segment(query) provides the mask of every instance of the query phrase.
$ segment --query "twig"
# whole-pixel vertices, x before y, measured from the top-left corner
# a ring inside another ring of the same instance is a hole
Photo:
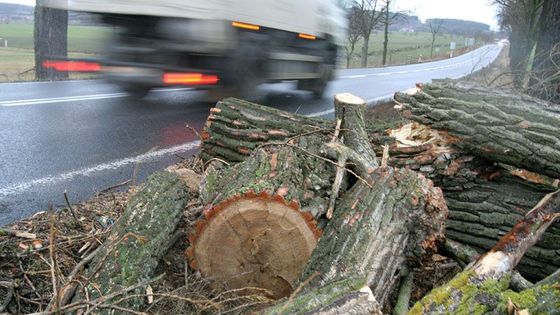
[[[335,142],[338,138],[340,133],[341,123],[342,123],[342,119],[337,119],[337,123],[336,126],[335,131],[331,140],[331,142]]]
[[[31,239],[36,239],[37,237],[37,235],[33,233],[31,233],[19,231],[8,229],[0,229],[0,236],[12,236],[20,238]]]
[[[140,165],[143,164],[139,161],[135,163],[132,175],[130,182],[132,186],[136,185],[137,178],[140,170]],[[157,149],[158,147],[156,146],[154,147],[153,147],[148,151],[145,153],[147,154],[151,153]]]
[[[13,282],[9,281],[0,281],[0,286],[4,287],[8,289],[8,292],[4,301],[0,306],[0,313],[5,311],[6,310],[14,295],[14,291],[15,291]]]
[[[198,137],[200,141],[203,141],[203,139],[199,132],[194,128],[192,127],[187,123],[186,126],[186,128],[190,130]]]
[[[383,148],[383,153],[381,165],[382,168],[386,168],[388,166],[389,154],[389,145],[384,145]]]
[[[76,281],[74,279],[78,273],[82,271],[86,264],[92,261],[95,256],[100,252],[101,248],[102,247],[98,247],[97,249],[92,252],[77,264],[72,271],[68,276],[67,283],[65,287],[61,289],[61,294],[59,303],[59,307],[67,305],[71,300],[75,294],[77,288],[79,283]],[[47,311],[51,309],[54,298],[47,308]]]
[[[406,271],[406,273],[402,279],[400,284],[399,291],[396,304],[393,310],[393,315],[403,315],[408,314],[413,281],[413,273]]]
[[[337,167],[338,163],[331,160],[318,155],[308,151],[307,150],[295,145],[287,143],[274,142],[271,142],[263,144],[254,150],[268,146],[272,146],[276,145],[281,146],[286,146],[294,148],[299,150],[313,157],[334,165]],[[354,175],[357,179],[361,181],[370,188],[374,188],[373,187],[370,183],[360,176],[357,173],[346,167],[343,169],[347,171],[351,174]]]
[[[73,217],[80,227],[84,230],[85,230],[85,228],[79,220],[69,200],[67,191],[65,190],[63,194],[68,210],[70,210],[71,213]]]
[[[131,181],[132,180],[127,180],[123,182],[109,187],[104,189],[100,191],[100,193],[104,193],[120,187],[128,185]]]
[[[155,282],[161,279],[165,275],[163,274],[152,279],[146,280],[107,295],[99,297],[99,298],[92,301],[80,301],[66,305],[58,310],[54,311],[49,311],[34,313],[34,315],[48,315],[60,312],[61,313],[66,313],[71,312],[82,309],[92,307],[89,312],[93,311],[104,303],[118,296],[123,295],[138,288],[145,286],[150,283]]]
[[[332,187],[332,191],[329,202],[329,206],[326,215],[327,219],[332,219],[334,210],[336,204],[344,177],[345,173],[345,167],[347,160],[347,156],[341,156],[338,161],[335,179]]]
[[[55,254],[56,247],[55,243],[56,239],[56,231],[54,225],[54,220],[51,214],[49,241],[50,245],[49,249],[49,253],[51,272],[51,276],[53,291],[53,299],[55,302],[55,309],[58,310],[60,304],[58,292],[58,280],[56,274],[55,268],[56,262],[56,252]]]

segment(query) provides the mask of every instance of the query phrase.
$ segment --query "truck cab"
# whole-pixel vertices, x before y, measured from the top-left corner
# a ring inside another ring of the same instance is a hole
[[[244,96],[260,83],[297,80],[299,89],[310,91],[317,97],[322,96],[329,81],[334,78],[339,48],[344,44],[346,27],[345,13],[335,0],[214,0],[134,0],[77,0],[63,1],[51,0],[51,6],[70,10],[91,12],[99,14],[103,22],[113,27],[115,32],[107,47],[105,55],[99,62],[99,69],[107,80],[120,86],[131,95],[141,97],[153,88],[165,86],[186,86],[207,89],[218,89],[231,95]]]

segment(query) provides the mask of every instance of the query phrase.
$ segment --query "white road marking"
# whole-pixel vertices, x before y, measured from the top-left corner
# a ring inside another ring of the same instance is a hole
[[[52,98],[34,99],[23,100],[7,101],[0,101],[0,107],[4,107],[25,106],[43,104],[59,103],[80,101],[105,99],[126,97],[129,94],[125,93],[113,93],[111,94],[99,94],[79,96],[73,96]]]
[[[111,93],[109,94],[99,94],[76,96],[57,97],[51,98],[32,99],[22,100],[0,101],[0,107],[5,107],[24,106],[44,104],[60,103],[82,101],[105,99],[118,98],[126,97],[129,95],[126,93]],[[160,93],[163,92],[172,92],[193,90],[190,88],[161,88],[152,90],[152,92]]]
[[[398,74],[404,74],[413,73],[426,72],[430,71],[446,69],[461,66],[464,64],[471,62],[471,60],[467,61],[465,61],[449,65],[436,67],[426,68],[411,70],[405,70],[392,72],[372,73],[368,74],[352,75],[342,76],[339,78],[352,79],[365,78],[369,77],[380,76],[386,76]]]
[[[34,180],[13,185],[0,189],[0,197],[20,193],[28,190],[33,187],[43,185],[52,185],[61,182],[71,180],[79,176],[91,176],[98,172],[117,169],[121,167],[140,162],[145,162],[152,161],[165,156],[187,152],[197,148],[200,146],[200,140],[191,142],[168,148],[136,156],[98,165],[69,172],[53,176],[50,176]]]

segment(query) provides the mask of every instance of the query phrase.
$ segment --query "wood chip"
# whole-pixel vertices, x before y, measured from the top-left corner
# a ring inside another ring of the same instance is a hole
[[[147,298],[148,304],[152,304],[154,300],[153,293],[153,287],[152,289],[151,285],[148,285],[146,289]]]

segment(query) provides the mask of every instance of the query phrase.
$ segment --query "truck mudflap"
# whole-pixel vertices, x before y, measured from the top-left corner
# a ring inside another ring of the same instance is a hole
[[[43,67],[62,72],[95,73],[99,73],[105,77],[110,82],[118,83],[134,84],[149,87],[172,86],[211,87],[217,85],[221,82],[218,73],[214,71],[185,68],[170,68],[162,66],[123,62],[109,62],[102,60],[90,59],[54,58],[43,62]]]

